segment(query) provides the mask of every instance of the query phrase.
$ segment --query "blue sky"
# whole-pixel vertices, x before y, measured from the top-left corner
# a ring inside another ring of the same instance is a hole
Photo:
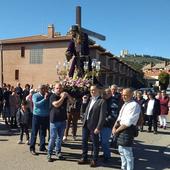
[[[86,28],[102,34],[106,36],[106,41],[96,40],[96,43],[101,45],[109,51],[110,51],[114,54],[119,55],[122,49],[128,49],[130,53],[155,55],[170,58],[170,0],[6,0],[1,2],[1,8],[0,13],[1,17],[0,26],[0,39],[4,39],[11,38],[29,36],[39,34],[47,34],[47,28],[48,24],[54,24],[57,32],[65,35],[71,25],[75,25],[75,12],[76,6],[82,6],[82,26]]]

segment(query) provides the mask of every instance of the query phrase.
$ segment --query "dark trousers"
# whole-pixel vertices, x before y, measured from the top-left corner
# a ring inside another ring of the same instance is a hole
[[[30,150],[35,150],[35,148],[36,141],[37,135],[39,130],[40,142],[40,150],[44,150],[45,148],[45,141],[46,133],[49,123],[49,117],[47,116],[48,117],[43,117],[35,115],[33,115],[32,122],[32,128],[31,137],[30,146]]]
[[[26,136],[26,140],[29,140],[29,134],[28,125],[24,124],[21,124],[20,127],[20,140],[23,141],[23,135],[25,131]]]
[[[17,125],[16,116],[17,115],[11,117],[11,127],[15,126],[16,128]]]
[[[72,61],[72,62],[69,72],[69,77],[73,77],[74,76],[74,72],[76,67],[78,68],[78,77],[82,77],[84,74],[84,62],[87,61],[88,61],[88,70],[91,71],[92,70],[91,65],[91,61],[89,55],[88,58],[84,57],[80,56],[82,57],[78,56],[75,56]]]
[[[96,161],[97,161],[99,152],[99,135],[94,134],[94,130],[90,131],[87,127],[86,123],[82,130],[82,142],[83,156],[82,154],[83,159],[87,159],[88,157],[88,141],[90,136],[91,138],[92,144],[93,146],[92,159]]]
[[[148,115],[148,130],[151,131],[152,129],[152,125],[155,132],[156,130],[157,132],[157,116],[155,115]]]
[[[72,122],[72,132],[73,136],[76,136],[77,130],[77,126],[78,120],[80,116],[80,113],[76,112],[77,111],[73,111],[69,113],[67,113],[67,119],[65,132],[64,136],[66,136],[67,138],[69,130],[71,124]]]

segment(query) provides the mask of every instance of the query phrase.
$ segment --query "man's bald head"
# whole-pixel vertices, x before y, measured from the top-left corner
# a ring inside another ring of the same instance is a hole
[[[128,88],[124,88],[126,89],[123,89],[122,95],[124,102],[127,102],[131,100],[133,96],[133,92],[132,89]]]
[[[47,90],[46,85],[42,84],[41,83],[38,87],[38,90],[43,96]]]
[[[56,94],[60,94],[63,90],[62,85],[61,83],[56,83],[54,89],[54,90]]]

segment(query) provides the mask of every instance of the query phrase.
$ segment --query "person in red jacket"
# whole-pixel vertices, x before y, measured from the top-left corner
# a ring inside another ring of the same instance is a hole
[[[160,101],[160,117],[159,115],[160,128],[162,128],[166,129],[167,121],[167,117],[169,109],[168,105],[169,101],[169,97],[167,95],[165,90],[162,90],[161,93],[161,95],[159,99]]]

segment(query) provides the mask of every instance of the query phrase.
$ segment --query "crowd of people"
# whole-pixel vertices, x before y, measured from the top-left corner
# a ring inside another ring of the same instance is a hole
[[[134,169],[134,160],[132,146],[138,127],[141,132],[145,131],[145,127],[148,127],[147,131],[156,134],[158,133],[158,127],[166,130],[167,124],[166,116],[167,116],[169,109],[169,98],[164,90],[157,93],[149,92],[133,91],[129,88],[125,88],[118,91],[117,85],[113,85],[109,88],[104,89],[97,85],[91,85],[89,92],[80,98],[75,98],[68,93],[64,91],[61,84],[57,82],[54,86],[44,85],[39,85],[37,90],[33,89],[33,86],[26,84],[24,90],[18,82],[16,87],[4,83],[2,88],[0,88],[0,112],[6,124],[11,128],[19,128],[20,130],[19,144],[23,143],[23,134],[26,133],[26,142],[29,146],[30,153],[33,155],[37,155],[36,148],[36,141],[38,134],[40,141],[39,150],[47,153],[47,159],[50,163],[53,161],[52,157],[54,149],[57,158],[61,160],[66,159],[62,154],[62,142],[67,142],[68,135],[70,127],[72,127],[72,134],[73,140],[76,140],[77,134],[77,123],[80,118],[82,122],[82,156],[80,160],[78,160],[78,164],[90,164],[91,168],[97,166],[100,145],[103,153],[103,160],[106,164],[111,157],[110,144],[110,140],[117,143],[118,149],[121,159],[121,169],[132,170]],[[93,148],[91,162],[88,158],[88,148],[89,140],[92,144]],[[137,121],[142,117],[144,121],[139,126]],[[45,147],[46,139],[48,142],[48,148]],[[31,129],[31,139],[29,136],[29,129]]]

